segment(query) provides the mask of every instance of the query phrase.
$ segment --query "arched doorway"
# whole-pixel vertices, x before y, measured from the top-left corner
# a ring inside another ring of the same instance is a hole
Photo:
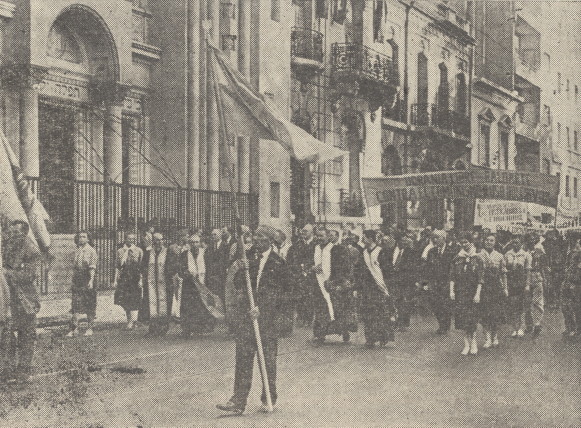
[[[40,93],[38,107],[39,135],[39,174],[46,207],[51,214],[54,233],[70,233],[76,229],[78,212],[82,210],[75,199],[75,180],[102,181],[108,166],[104,160],[109,144],[105,141],[104,117],[106,104],[117,99],[117,83],[119,79],[119,67],[117,51],[112,35],[102,18],[90,8],[80,5],[73,5],[63,10],[51,26],[46,44],[46,60],[48,67],[48,74]]]

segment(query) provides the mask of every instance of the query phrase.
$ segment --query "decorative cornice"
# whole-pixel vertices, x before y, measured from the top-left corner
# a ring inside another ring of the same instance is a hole
[[[508,89],[501,86],[483,77],[478,77],[474,79],[474,86],[480,86],[483,88],[499,94],[505,97],[518,102],[524,102],[524,98],[520,97],[516,91],[512,91],[512,92]]]
[[[151,61],[159,61],[161,58],[162,51],[160,48],[142,42],[136,41],[132,41],[132,51],[134,55],[147,59]]]
[[[0,18],[11,19],[14,17],[14,14],[16,10],[16,5],[10,2],[6,1],[0,0]]]

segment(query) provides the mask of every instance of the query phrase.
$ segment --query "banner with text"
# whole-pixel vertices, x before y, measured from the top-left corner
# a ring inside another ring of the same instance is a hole
[[[475,211],[474,224],[484,226],[494,226],[499,224],[514,223],[526,223],[528,218],[527,214],[528,212],[526,203],[514,201],[479,200],[478,200],[476,202]]]
[[[446,171],[373,178],[364,178],[363,182],[368,206],[372,206],[401,201],[456,199],[488,199],[529,202],[556,208],[558,202],[559,188],[559,182],[557,177],[545,174],[502,170],[473,169],[458,171]]]

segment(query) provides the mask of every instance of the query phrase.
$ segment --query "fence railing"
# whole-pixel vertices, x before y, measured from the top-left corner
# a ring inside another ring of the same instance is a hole
[[[452,131],[457,134],[466,137],[470,137],[470,124],[469,117],[464,114],[448,109],[442,108],[436,104],[420,104],[412,104],[411,117],[411,121],[413,125],[422,126],[430,126],[445,130]]]
[[[122,184],[71,180],[61,181],[30,179],[31,185],[51,218],[48,227],[50,233],[56,237],[70,235],[82,230],[91,234],[99,259],[97,278],[98,286],[102,289],[108,288],[114,272],[115,254],[126,232],[132,231],[140,235],[149,226],[162,233],[168,242],[173,242],[179,230],[184,228],[208,230],[225,226],[234,226],[233,198],[229,192]],[[257,217],[258,205],[258,196],[239,193],[236,196],[243,224],[251,225]],[[58,271],[50,275],[41,274],[40,285],[41,291],[46,294],[63,287],[63,284],[50,284],[50,278],[57,282],[67,281]],[[56,266],[45,266],[44,270],[54,271]],[[63,254],[56,254],[57,258],[63,258]],[[58,262],[56,268],[62,270]]]
[[[390,85],[397,85],[399,80],[397,71],[391,58],[372,49],[364,45],[352,43],[334,43],[331,48],[332,57],[331,62],[333,73],[346,73],[349,75],[354,75]]]

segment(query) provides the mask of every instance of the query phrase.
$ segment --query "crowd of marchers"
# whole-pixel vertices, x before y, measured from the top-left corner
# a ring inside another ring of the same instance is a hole
[[[209,232],[180,230],[172,243],[154,228],[138,233],[127,233],[116,255],[114,303],[124,308],[127,318],[126,329],[131,330],[140,324],[149,324],[149,335],[160,336],[168,332],[172,322],[179,323],[184,336],[189,338],[211,333],[219,319],[224,317],[230,333],[237,341],[237,360],[248,362],[254,351],[252,318],[258,319],[265,337],[263,344],[271,362],[276,356],[276,338],[292,333],[293,324],[313,329],[313,344],[322,345],[328,336],[337,335],[347,343],[362,323],[367,347],[382,346],[394,340],[396,332],[405,333],[410,326],[411,316],[418,305],[427,306],[438,320],[438,334],[447,334],[452,327],[465,332],[463,355],[478,354],[477,325],[482,325],[484,333],[483,349],[499,346],[499,326],[510,324],[512,338],[521,338],[530,333],[533,339],[540,335],[545,305],[560,305],[564,316],[566,340],[581,337],[581,234],[571,233],[564,237],[556,230],[515,235],[504,232],[492,234],[488,229],[459,233],[428,229],[418,232],[395,226],[381,230],[364,230],[361,236],[346,225],[339,231],[308,224],[290,238],[281,231],[264,225],[253,231],[243,225],[240,229],[242,249],[231,228],[225,227]],[[29,241],[27,223],[15,222],[3,240],[3,268],[10,295],[10,316],[2,318],[2,380],[26,379],[31,375],[35,338],[35,318],[40,306],[35,286],[39,253]],[[88,233],[80,232],[75,235],[76,250],[71,261],[73,265],[71,323],[67,337],[78,336],[80,316],[85,314],[88,322],[84,335],[92,336],[97,302],[96,270],[99,260]],[[251,312],[246,285],[248,276],[259,308]],[[246,337],[249,341],[241,343],[239,337]]]

